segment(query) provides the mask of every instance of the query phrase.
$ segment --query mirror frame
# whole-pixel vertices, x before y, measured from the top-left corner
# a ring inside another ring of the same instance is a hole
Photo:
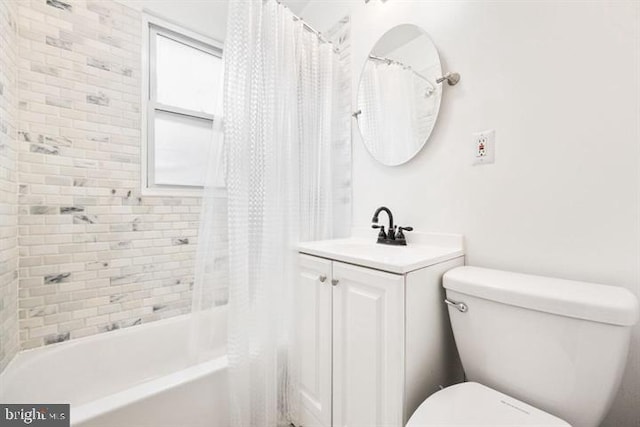
[[[361,128],[360,119],[358,113],[354,113],[359,133],[363,144],[369,154],[375,160],[382,165],[391,167],[404,165],[413,159],[422,151],[429,140],[437,123],[438,118],[442,101],[443,89],[443,85],[434,81],[433,84],[440,89],[439,99],[435,108],[435,117],[433,125],[416,151],[409,157],[398,162],[386,162],[376,157],[372,152],[367,143]],[[403,23],[394,26],[385,31],[375,42],[369,50],[365,60],[361,68],[357,87],[355,104],[357,109],[361,86],[368,60],[373,51],[378,44],[385,36],[399,27],[404,26],[411,26],[417,28],[431,43],[435,52],[438,57],[438,62],[440,66],[440,75],[442,75],[442,64],[439,51],[431,36],[421,26],[411,23]]]

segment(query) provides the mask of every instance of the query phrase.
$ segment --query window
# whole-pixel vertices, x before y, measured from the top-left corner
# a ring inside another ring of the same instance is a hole
[[[222,52],[219,43],[153,17],[146,16],[145,21],[146,46],[144,50],[147,54],[143,60],[145,65],[144,98],[145,105],[146,138],[143,138],[142,177],[143,194],[175,194],[198,193],[204,184],[207,163],[213,139],[213,127],[215,108],[219,100],[223,71]]]

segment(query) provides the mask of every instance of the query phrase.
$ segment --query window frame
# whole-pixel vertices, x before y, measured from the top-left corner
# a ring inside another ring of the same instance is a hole
[[[222,43],[203,35],[148,13],[143,13],[142,80],[142,124],[141,175],[141,194],[148,196],[201,196],[203,187],[193,186],[154,184],[154,150],[155,146],[154,129],[156,111],[160,111],[201,120],[207,120],[213,123],[216,118],[214,115],[171,105],[159,103],[156,98],[157,94],[156,87],[157,78],[156,67],[156,41],[158,35],[168,38],[174,41],[216,56],[222,58],[223,47]]]

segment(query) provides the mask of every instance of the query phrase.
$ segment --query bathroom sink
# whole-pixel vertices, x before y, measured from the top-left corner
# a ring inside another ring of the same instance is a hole
[[[369,238],[355,237],[343,239],[325,240],[300,243],[298,246],[299,252],[365,266],[376,269],[399,274],[404,274],[414,270],[422,268],[464,255],[462,244],[456,244],[456,240],[446,241],[411,243],[406,246],[393,246],[376,243],[375,236]]]

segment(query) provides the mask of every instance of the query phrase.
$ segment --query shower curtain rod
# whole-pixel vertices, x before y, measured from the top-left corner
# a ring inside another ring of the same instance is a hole
[[[434,90],[434,84],[427,78],[413,69],[412,67],[403,63],[399,61],[388,58],[380,57],[373,55],[369,55],[368,59],[384,62],[388,64],[395,64],[403,67],[412,71],[415,75],[429,83],[432,89]],[[454,86],[460,81],[460,77],[459,73],[451,72],[447,72],[441,77],[436,79],[435,83],[440,84],[445,81],[447,82],[449,86]]]
[[[387,63],[388,64],[395,64],[400,66],[411,71],[418,77],[422,79],[428,83],[433,87],[434,87],[433,83],[426,77],[416,71],[410,66],[403,63],[399,61],[388,58],[380,57],[373,55],[369,55],[369,59]]]
[[[292,12],[294,17],[294,21],[301,21],[303,28],[312,33],[316,35],[320,41],[328,44],[332,46],[332,50],[336,53],[340,53],[336,46],[335,46],[333,42],[328,39],[319,31],[314,28],[303,19]],[[279,0],[275,0],[278,4],[292,11],[288,6],[284,4]],[[267,1],[269,0],[264,0]]]
[[[321,32],[315,29],[303,19],[302,18],[295,15],[294,16],[294,20],[296,20],[300,21],[305,29],[312,33],[316,35],[320,41],[333,45],[333,42],[332,42],[325,37],[323,36]]]

